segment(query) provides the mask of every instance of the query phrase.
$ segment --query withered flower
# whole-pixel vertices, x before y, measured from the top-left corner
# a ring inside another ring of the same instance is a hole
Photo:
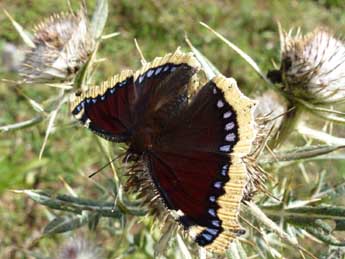
[[[92,243],[85,239],[80,237],[71,237],[62,245],[56,258],[59,259],[101,259],[105,258],[101,249]]]
[[[281,32],[281,66],[279,71],[271,71],[267,76],[274,82],[279,82],[283,84],[284,91],[292,96],[300,98],[311,103],[322,104],[327,104],[339,101],[343,99],[345,95],[345,47],[343,41],[334,37],[327,29],[319,28],[304,36],[298,31],[293,36],[292,29],[289,33]]]
[[[21,67],[21,74],[28,83],[39,81],[45,81],[55,79],[65,80],[71,75],[75,74],[84,63],[85,63],[95,47],[95,42],[89,31],[89,26],[84,9],[81,9],[77,14],[71,13],[63,14],[55,14],[48,18],[35,27],[33,42],[36,46],[29,50]]]
[[[268,90],[260,96],[256,98],[257,103],[256,107],[254,111],[254,116],[258,125],[264,125],[267,130],[271,131],[271,136],[274,136],[283,122],[286,115],[288,104],[286,100],[274,90]]]
[[[248,176],[248,180],[244,192],[243,201],[251,200],[254,194],[258,191],[265,193],[267,193],[265,182],[267,178],[267,175],[264,169],[260,167],[258,162],[268,142],[275,141],[279,136],[282,126],[287,118],[288,110],[288,102],[280,95],[276,91],[268,90],[260,96],[256,98],[256,105],[254,110],[255,126],[255,130],[256,132],[255,137],[252,142],[251,152],[241,159],[246,165]]]

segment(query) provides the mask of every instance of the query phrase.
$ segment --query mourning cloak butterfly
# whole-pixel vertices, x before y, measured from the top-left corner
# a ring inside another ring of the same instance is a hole
[[[193,77],[199,69],[199,65],[192,55],[178,51],[157,59],[135,72],[125,70],[102,85],[94,87],[74,98],[71,105],[72,113],[87,127],[100,136],[111,141],[129,143],[127,154],[140,158],[134,163],[142,163],[148,172],[149,177],[165,206],[189,233],[199,245],[218,253],[222,253],[236,236],[243,234],[237,219],[238,212],[247,178],[246,169],[241,158],[249,153],[254,131],[252,125],[252,112],[253,102],[242,94],[237,87],[235,80],[218,75],[198,89],[194,96],[189,95]],[[140,173],[136,177],[140,179]]]

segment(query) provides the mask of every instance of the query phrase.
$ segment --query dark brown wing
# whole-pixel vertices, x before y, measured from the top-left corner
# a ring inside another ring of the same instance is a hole
[[[197,70],[198,63],[190,54],[186,54],[176,51],[176,52],[156,59],[152,62],[147,64],[137,72],[125,71],[109,80],[105,82],[99,87],[93,87],[77,96],[74,96],[71,106],[72,114],[86,126],[99,135],[111,141],[127,141],[132,134],[135,127],[139,127],[147,121],[160,114],[164,106],[179,96],[184,90],[191,77]]]
[[[123,71],[120,75],[114,76],[112,79],[105,82],[100,86],[93,87],[77,96],[75,96],[71,104],[71,110],[73,115],[94,132],[108,140],[113,141],[123,141],[127,140],[130,134],[130,129],[133,124],[133,120],[131,112],[131,107],[130,103],[133,98],[135,88],[132,71]]]
[[[237,218],[238,209],[246,180],[245,169],[241,161],[241,157],[249,152],[250,144],[253,134],[251,108],[254,104],[247,98],[242,96],[236,85],[235,81],[218,76],[201,88],[187,108],[182,112],[173,128],[164,132],[157,143],[153,147],[148,160],[153,178],[169,209],[178,211],[180,221],[196,240],[198,244],[216,251],[224,250],[235,235],[241,233]]]

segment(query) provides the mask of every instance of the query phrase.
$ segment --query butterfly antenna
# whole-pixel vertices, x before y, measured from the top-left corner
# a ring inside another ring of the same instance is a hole
[[[124,155],[125,154],[121,154],[115,157],[115,158],[111,160],[103,166],[93,173],[89,175],[89,178],[91,178],[98,173],[108,166],[115,161]]]

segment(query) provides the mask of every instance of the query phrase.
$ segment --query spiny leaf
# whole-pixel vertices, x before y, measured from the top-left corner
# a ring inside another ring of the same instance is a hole
[[[84,199],[66,195],[54,195],[46,191],[38,190],[17,190],[16,193],[23,193],[29,196],[33,200],[41,204],[49,207],[55,209],[67,211],[76,213],[80,214],[83,210],[94,211],[105,217],[113,217],[117,218],[121,216],[120,210],[116,207],[114,207],[114,202],[107,202]],[[126,214],[130,214],[138,216],[142,216],[146,214],[146,211],[138,209],[134,209],[125,207]]]
[[[339,197],[343,197],[345,194],[345,183],[343,182],[334,187],[326,189],[321,192],[317,193],[319,194],[314,195],[314,198],[318,198],[320,199],[332,201],[336,198]]]
[[[306,231],[325,243],[335,246],[345,246],[345,241],[342,242],[337,239],[332,235],[328,233],[325,233],[323,230],[312,227],[305,227]]]
[[[340,124],[345,124],[345,117],[340,117],[334,114],[329,114],[316,111],[312,109],[309,109],[309,111],[315,115],[331,122],[337,123]]]
[[[291,208],[285,209],[284,214],[287,215],[292,215],[295,217],[301,216],[307,218],[326,219],[341,220],[345,220],[345,207],[333,206],[326,206],[322,205],[324,206],[315,207],[305,206],[306,207]]]
[[[251,202],[246,202],[247,207],[246,207],[255,218],[268,229],[272,231],[278,235],[281,238],[286,241],[293,246],[298,248],[301,251],[306,253],[310,256],[315,259],[317,259],[314,255],[301,246],[292,238],[280,227],[273,221],[268,217],[266,211],[261,210],[257,205]]]
[[[48,223],[43,232],[45,235],[61,233],[73,230],[78,228],[86,224],[90,221],[90,218],[93,218],[95,213],[85,212],[84,211],[81,215],[77,215],[62,217],[58,217]]]
[[[294,96],[294,100],[298,101],[300,103],[306,108],[309,110],[310,110],[321,113],[327,113],[337,115],[342,115],[344,118],[345,114],[345,113],[337,110],[328,109],[320,106],[315,105],[302,99],[295,97]]]

